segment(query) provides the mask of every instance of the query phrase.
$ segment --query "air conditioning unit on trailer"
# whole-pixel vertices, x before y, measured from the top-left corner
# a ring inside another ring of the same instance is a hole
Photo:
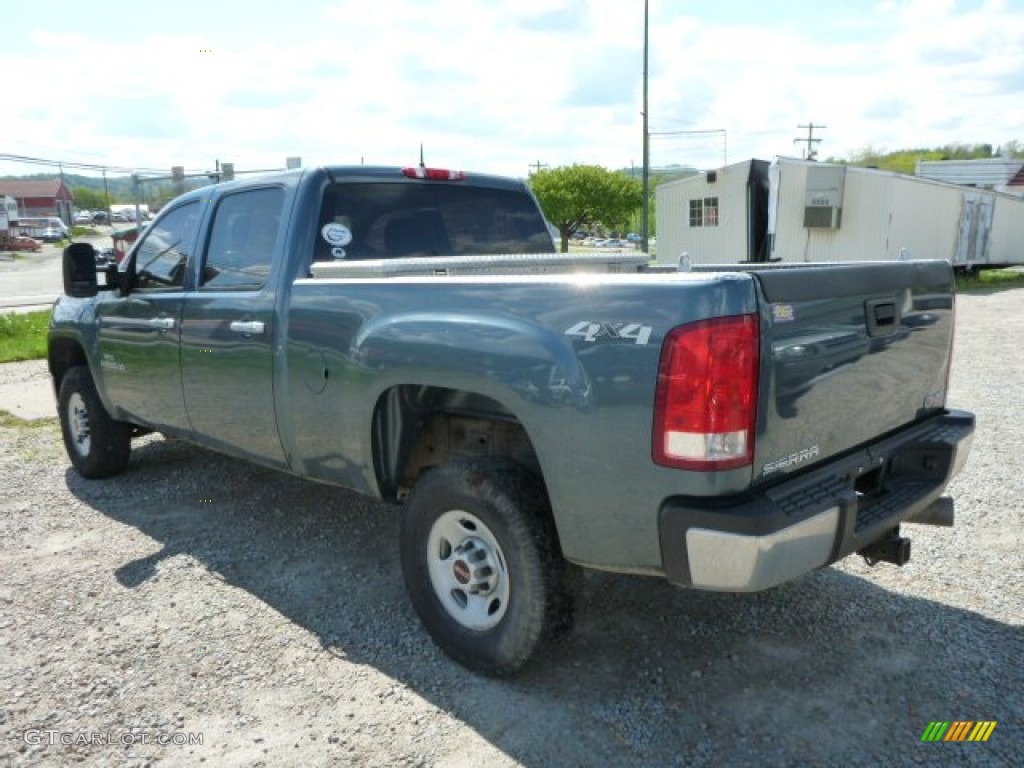
[[[805,193],[804,228],[819,228],[838,229],[841,223],[844,185],[846,170],[845,166],[824,165],[808,167]]]

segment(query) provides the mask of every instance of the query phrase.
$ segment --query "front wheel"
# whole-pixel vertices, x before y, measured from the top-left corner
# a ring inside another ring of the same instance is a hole
[[[81,476],[91,479],[107,477],[123,472],[128,465],[132,426],[113,419],[105,409],[99,397],[88,367],[79,366],[68,370],[61,382],[58,400],[59,416],[65,448],[72,464]]]
[[[493,459],[459,459],[427,472],[414,487],[404,510],[401,534],[401,556],[404,578],[412,603],[431,636],[444,652],[470,669],[501,677],[518,671],[547,639],[572,622],[573,586],[580,570],[562,559],[544,486],[534,475],[510,462]]]

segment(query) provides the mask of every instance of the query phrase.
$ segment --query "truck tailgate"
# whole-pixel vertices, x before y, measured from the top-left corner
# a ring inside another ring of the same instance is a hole
[[[767,482],[813,465],[941,411],[944,407],[954,324],[954,287],[952,269],[944,260],[843,265],[751,268],[767,305],[762,313],[763,336],[758,426],[754,455],[754,485]]]

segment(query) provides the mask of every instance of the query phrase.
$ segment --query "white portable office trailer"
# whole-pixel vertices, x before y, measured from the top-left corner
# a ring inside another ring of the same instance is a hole
[[[778,157],[773,163],[753,159],[660,186],[657,190],[658,262],[676,264],[684,252],[693,264],[719,264],[768,261],[809,262],[892,260],[903,258],[944,258],[957,267],[972,268],[1024,264],[1024,199],[1003,193],[878,170]]]

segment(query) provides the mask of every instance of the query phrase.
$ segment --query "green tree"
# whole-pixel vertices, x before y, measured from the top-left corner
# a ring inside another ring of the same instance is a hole
[[[560,231],[561,252],[568,252],[568,239],[581,228],[600,222],[609,227],[621,228],[627,224],[631,216],[642,204],[642,186],[640,182],[621,173],[608,170],[600,166],[576,164],[549,169],[541,169],[530,176],[529,183],[540,204],[546,218]]]
[[[1024,158],[1024,144],[1017,140],[1011,140],[1006,142],[999,148],[997,155],[1006,158]]]
[[[80,210],[93,210],[106,208],[106,200],[103,193],[86,187],[76,187],[72,189],[72,196],[75,207]]]

